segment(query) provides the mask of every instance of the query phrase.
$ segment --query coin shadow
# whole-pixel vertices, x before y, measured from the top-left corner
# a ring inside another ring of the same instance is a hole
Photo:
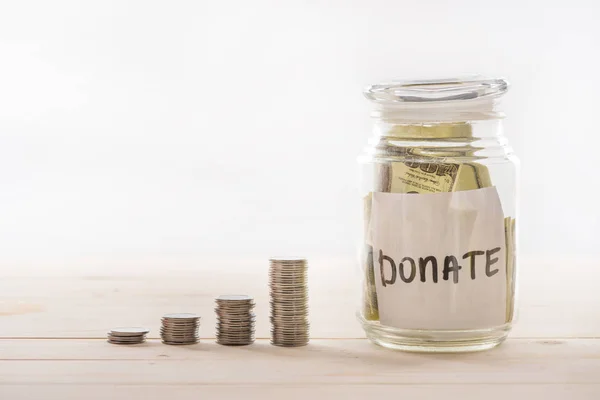
[[[337,346],[333,347],[320,343],[310,343],[306,346],[294,347],[281,347],[272,345],[268,342],[260,341],[248,346],[237,346],[248,354],[259,354],[263,357],[283,358],[300,361],[310,360],[315,362],[336,360],[342,363],[358,363],[371,365],[384,366],[392,368],[404,368],[412,366],[421,366],[433,363],[453,362],[463,357],[458,354],[433,354],[402,352],[391,351],[372,344],[367,348],[356,349]]]

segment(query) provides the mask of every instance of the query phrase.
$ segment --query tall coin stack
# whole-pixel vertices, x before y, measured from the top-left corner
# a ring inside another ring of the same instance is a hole
[[[253,344],[254,340],[254,331],[255,315],[252,311],[255,305],[252,297],[244,295],[224,295],[216,298],[216,306],[215,310],[217,317],[216,335],[218,344],[236,346]]]
[[[269,274],[270,300],[271,344],[278,346],[291,347],[303,346],[309,343],[308,298],[307,269],[307,261],[303,258],[271,258]]]
[[[200,323],[200,317],[195,314],[183,313],[165,314],[162,319],[162,326],[160,331],[162,342],[169,345],[183,345],[194,344],[199,341],[198,331]]]

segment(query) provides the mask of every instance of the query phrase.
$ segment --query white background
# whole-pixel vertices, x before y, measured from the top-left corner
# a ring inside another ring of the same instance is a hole
[[[369,105],[360,93],[365,85],[383,80],[474,73],[505,76],[513,85],[504,102],[506,133],[522,162],[520,230],[522,254],[527,257],[591,257],[600,255],[598,197],[598,125],[600,6],[596,1],[347,1],[1,1],[0,6],[0,264],[6,266],[37,264],[55,265],[80,260],[127,260],[221,257],[265,257],[278,252],[353,259],[357,170],[355,159],[370,134]]]

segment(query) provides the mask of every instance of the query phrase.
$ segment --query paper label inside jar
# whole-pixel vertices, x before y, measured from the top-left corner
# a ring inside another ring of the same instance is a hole
[[[409,329],[475,329],[503,325],[506,319],[507,295],[506,250],[503,212],[496,187],[489,187],[467,191],[427,194],[373,193],[370,231],[373,244],[373,255],[376,288],[380,322],[384,325]]]

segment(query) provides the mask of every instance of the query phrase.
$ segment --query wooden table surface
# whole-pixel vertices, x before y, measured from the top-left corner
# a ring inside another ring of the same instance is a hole
[[[578,278],[564,273],[567,263],[520,262],[519,320],[508,341],[492,351],[466,354],[411,354],[382,349],[367,341],[354,316],[358,291],[352,261],[317,259],[310,262],[311,344],[302,348],[277,348],[268,344],[268,297],[266,267],[261,260],[236,262],[189,260],[175,264],[162,261],[124,263],[89,261],[60,266],[1,268],[0,293],[0,399],[163,399],[169,396],[180,399],[305,398],[312,396],[347,399],[386,394],[410,399],[417,398],[504,399],[508,398],[581,399],[600,399],[600,291],[595,277],[600,277],[598,264],[581,262],[577,264]],[[257,343],[246,347],[224,347],[214,343],[214,296],[227,293],[253,294],[257,302]],[[161,315],[168,312],[196,312],[202,316],[201,344],[183,347],[165,346],[157,339]],[[106,330],[118,326],[145,326],[151,329],[150,340],[146,344],[129,347],[110,345],[105,340]]]

